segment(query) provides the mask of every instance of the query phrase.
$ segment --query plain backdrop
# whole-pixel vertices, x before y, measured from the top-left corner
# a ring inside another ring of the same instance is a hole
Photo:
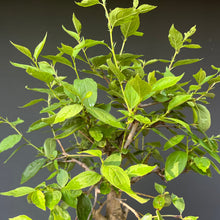
[[[33,52],[34,48],[43,38],[46,32],[48,33],[46,48],[42,53],[54,55],[58,52],[57,48],[61,42],[70,45],[74,43],[70,37],[62,30],[62,25],[69,29],[73,28],[71,21],[73,10],[83,25],[82,34],[87,38],[108,41],[103,11],[101,7],[81,8],[74,4],[73,0],[18,0],[1,1],[0,8],[0,115],[6,116],[12,121],[19,117],[25,120],[25,124],[20,127],[24,133],[30,124],[40,118],[38,112],[40,108],[31,107],[27,109],[18,108],[39,95],[25,89],[26,84],[30,87],[38,87],[42,84],[28,76],[25,72],[10,65],[9,61],[24,63],[29,61],[13,47],[9,41],[26,46]],[[181,56],[187,58],[204,58],[200,63],[180,70],[185,72],[186,77],[191,78],[202,66],[209,75],[215,72],[210,68],[211,64],[220,67],[220,28],[219,17],[220,1],[187,0],[183,1],[173,0],[140,0],[141,3],[157,5],[157,9],[141,17],[141,24],[140,31],[145,33],[143,38],[135,37],[128,41],[129,46],[125,47],[125,51],[144,55],[146,60],[154,58],[170,59],[173,52],[167,37],[170,26],[174,24],[176,28],[182,32],[188,31],[193,25],[197,25],[197,32],[193,38],[193,42],[201,44],[202,49],[194,51],[185,50]],[[191,172],[183,175],[169,183],[167,189],[179,196],[183,196],[186,202],[186,209],[183,215],[199,215],[201,220],[220,220],[220,205],[220,176],[213,171],[213,178],[204,177]],[[19,186],[22,171],[34,159],[35,151],[25,145],[7,164],[3,163],[13,151],[9,150],[0,155],[0,191],[6,191]],[[46,220],[48,214],[27,203],[25,197],[15,198],[0,196],[0,219],[4,220],[22,214],[26,214],[34,220]],[[212,126],[207,134],[219,134],[220,126],[219,110],[220,106],[220,89],[217,85],[215,90],[216,96],[208,107],[212,115]],[[136,187],[144,193],[154,194],[152,180],[163,184],[158,177],[152,176],[141,181]],[[48,134],[37,132],[27,136],[37,145],[41,147]],[[132,5],[132,0],[107,0],[109,7],[128,7]],[[40,183],[43,178],[48,176],[48,172],[41,172],[25,185],[34,186]],[[151,205],[147,204],[140,207],[135,201],[130,200],[129,204],[139,208],[138,210],[146,213],[151,209]],[[0,125],[0,135],[1,139],[14,132],[4,125]],[[67,75],[71,78],[71,69],[61,67],[60,72]],[[101,53],[102,49],[98,47],[88,55]],[[121,35],[116,31],[116,39],[121,43]],[[177,210],[170,208],[171,214],[177,214]],[[136,219],[131,214],[129,219]],[[103,98],[101,93],[98,98]]]

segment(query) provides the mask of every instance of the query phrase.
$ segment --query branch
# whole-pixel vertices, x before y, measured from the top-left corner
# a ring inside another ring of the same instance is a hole
[[[142,108],[151,106],[156,105],[161,103],[159,102],[153,102],[151,103],[143,104],[139,104],[139,107]]]
[[[87,171],[91,171],[86,164],[73,158],[74,159],[68,160],[65,162],[71,163],[75,163],[82,167],[83,168]]]
[[[131,127],[131,130],[124,145],[124,149],[127,149],[130,144],[132,143],[133,139],[133,138],[138,127],[139,123],[138,121],[134,121]]]
[[[92,209],[87,219],[88,220],[90,220],[90,218],[96,205],[97,201],[98,192],[99,194],[100,192],[100,191],[97,187],[96,185],[95,190],[94,201]]]

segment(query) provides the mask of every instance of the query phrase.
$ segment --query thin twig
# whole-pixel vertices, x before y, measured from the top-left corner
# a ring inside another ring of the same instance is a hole
[[[120,199],[114,198],[118,200],[119,200],[122,205],[128,209],[135,215],[138,220],[140,220],[140,217],[136,210],[131,207]]]
[[[131,130],[124,145],[124,149],[127,149],[130,144],[132,143],[133,139],[133,138],[138,127],[139,123],[138,121],[134,121],[132,125]]]
[[[143,104],[139,104],[139,107],[142,108],[151,106],[156,105],[161,103],[159,102],[150,102],[152,103]]]
[[[77,131],[86,138],[90,143],[94,144],[94,142],[88,137],[80,130]]]
[[[75,163],[82,167],[83,168],[87,171],[91,171],[86,164],[73,158],[70,160],[65,161],[68,163]]]
[[[100,194],[100,191],[97,187],[96,185],[95,189],[94,200],[92,209],[87,219],[88,220],[89,220],[92,214],[97,202],[97,197],[99,192]]]
[[[65,157],[66,156],[68,155],[65,150],[60,140],[58,139],[56,139],[56,140],[60,147],[62,151],[62,153]]]

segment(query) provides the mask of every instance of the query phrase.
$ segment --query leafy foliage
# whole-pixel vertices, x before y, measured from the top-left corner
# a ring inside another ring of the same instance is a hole
[[[200,45],[192,43],[191,37],[196,33],[196,25],[183,34],[172,25],[169,31],[168,38],[174,53],[170,59],[154,59],[145,61],[140,55],[125,53],[124,48],[128,39],[133,36],[139,37],[144,35],[139,31],[141,14],[148,13],[157,7],[146,4],[139,5],[139,0],[133,0],[133,7],[127,8],[116,8],[110,11],[106,7],[106,0],[83,0],[75,3],[82,7],[102,5],[107,19],[110,43],[85,38],[81,36],[82,25],[75,14],[71,17],[75,30],[69,30],[63,26],[63,30],[74,40],[75,46],[61,45],[57,54],[40,56],[46,43],[47,34],[35,48],[33,54],[28,48],[11,42],[14,47],[31,60],[31,65],[22,64],[11,62],[13,66],[24,69],[30,77],[34,77],[42,82],[42,88],[25,88],[43,94],[42,98],[32,100],[21,107],[23,108],[43,103],[45,104],[39,114],[45,114],[29,126],[28,133],[47,127],[51,132],[43,146],[36,146],[25,137],[16,127],[23,122],[19,117],[16,122],[11,122],[6,118],[0,117],[0,122],[9,125],[16,133],[4,138],[0,143],[0,153],[16,146],[22,139],[37,151],[38,158],[28,164],[21,176],[21,184],[25,183],[37,174],[40,169],[48,169],[51,173],[46,180],[35,187],[22,186],[7,192],[1,192],[0,195],[18,197],[27,195],[28,202],[43,210],[50,209],[49,220],[71,220],[70,210],[75,209],[78,220],[101,219],[112,219],[116,212],[124,219],[128,218],[122,206],[126,207],[130,211],[139,219],[146,220],[159,220],[167,218],[159,211],[173,204],[180,214],[167,216],[182,219],[195,219],[199,217],[191,216],[182,217],[185,207],[184,199],[166,191],[166,186],[154,182],[155,189],[158,195],[153,196],[145,195],[132,191],[132,185],[151,174],[156,173],[163,181],[168,182],[179,176],[186,171],[191,171],[208,176],[212,176],[211,166],[220,174],[219,168],[214,162],[220,163],[220,158],[218,150],[219,135],[209,137],[205,132],[211,127],[211,116],[207,106],[209,97],[215,97],[211,91],[220,80],[220,68],[212,66],[216,73],[207,76],[205,70],[201,69],[193,75],[196,84],[184,82],[184,74],[173,72],[174,68],[199,62],[200,58],[177,60],[178,55],[183,48],[192,49],[199,49]],[[143,213],[142,217],[132,208],[121,200],[124,193],[140,203],[147,203],[152,197],[155,214]],[[75,76],[73,82],[69,82],[67,78],[59,74],[57,68],[57,62],[71,68]],[[87,56],[87,50],[97,45],[103,46],[108,49],[108,53],[92,57]],[[117,28],[121,30],[123,38],[120,51],[116,50],[112,32]],[[95,78],[85,78],[78,68],[78,62],[83,62],[89,66],[86,72],[95,75]],[[147,66],[160,61],[165,69],[148,72]],[[102,89],[110,100],[106,103],[98,103],[98,96]],[[149,142],[149,136],[152,131],[166,141]],[[71,172],[77,165],[84,169],[71,178]],[[193,120],[185,115],[185,109],[192,109]],[[63,139],[67,139],[73,145],[68,147],[63,145]],[[10,219],[30,219],[25,214]],[[106,218],[101,214],[102,208],[106,204]],[[113,110],[120,114],[120,118],[112,114]],[[167,151],[168,156],[164,158],[163,151]],[[155,110],[150,109],[151,105],[155,105]],[[95,81],[96,77],[100,78],[99,83]],[[54,182],[49,184],[49,180]]]

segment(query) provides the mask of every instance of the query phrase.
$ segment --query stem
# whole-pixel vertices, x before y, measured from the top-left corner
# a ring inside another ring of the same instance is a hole
[[[176,50],[173,56],[169,66],[169,70],[173,69],[172,68],[173,62],[174,64],[175,59],[179,52],[179,51]]]
[[[127,38],[124,38],[120,52],[120,55],[123,53],[124,47],[127,40]]]

